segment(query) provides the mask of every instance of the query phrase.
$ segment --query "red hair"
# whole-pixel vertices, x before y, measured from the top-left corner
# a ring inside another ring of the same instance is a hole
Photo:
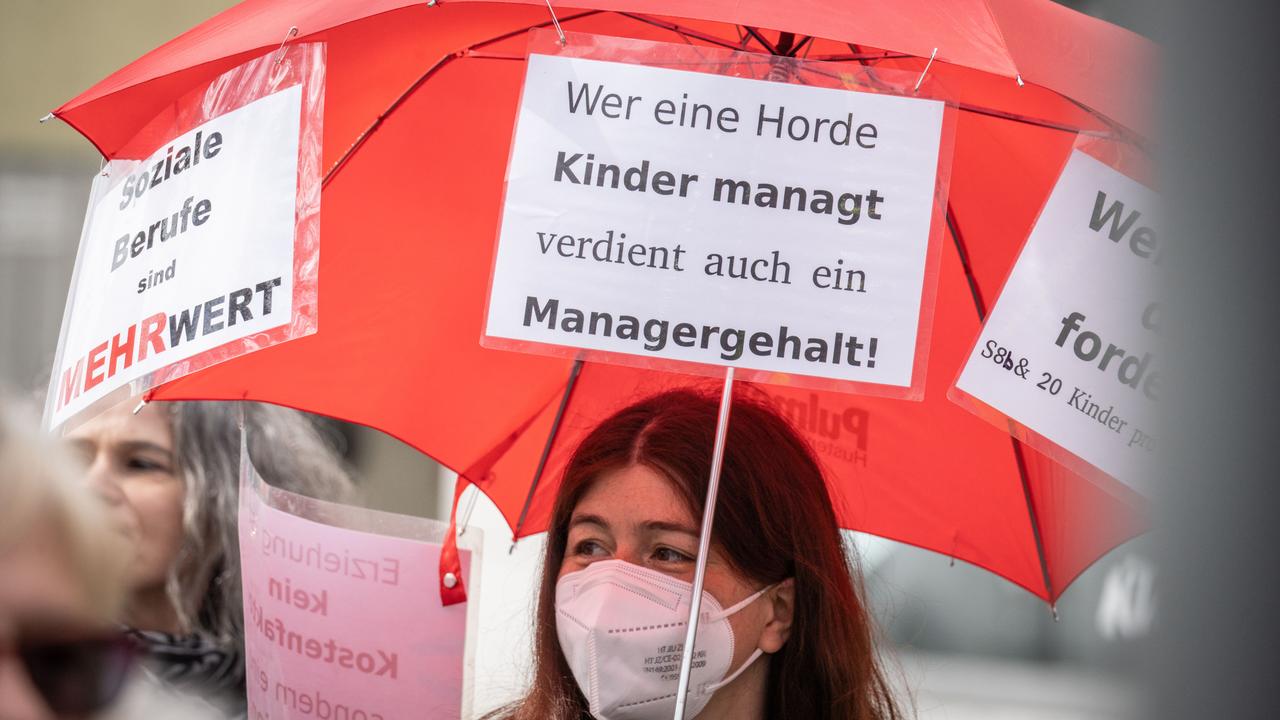
[[[900,717],[877,657],[872,624],[860,594],[860,575],[847,554],[819,465],[804,440],[764,399],[738,397],[733,400],[712,539],[736,572],[762,586],[794,578],[795,605],[791,635],[781,650],[771,656],[765,717],[813,720],[896,720]],[[585,438],[568,463],[550,520],[535,626],[535,676],[527,698],[503,714],[521,720],[578,720],[591,717],[558,644],[555,617],[555,583],[565,554],[569,520],[577,502],[593,481],[608,472],[640,464],[659,472],[672,483],[694,517],[700,517],[705,503],[719,398],[690,390],[670,391],[636,403],[605,420]]]

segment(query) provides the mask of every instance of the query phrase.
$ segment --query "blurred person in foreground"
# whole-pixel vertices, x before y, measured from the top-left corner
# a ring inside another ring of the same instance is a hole
[[[551,515],[535,622],[534,679],[526,698],[490,716],[520,720],[665,720],[673,716],[717,419],[718,398],[691,391],[672,391],[638,402],[604,421],[585,438],[568,462]],[[822,473],[805,441],[765,401],[739,397],[734,399],[729,422],[686,713],[701,720],[762,720],[766,718],[817,720],[897,720],[902,717],[880,664],[872,622],[860,594],[860,574],[848,559]]]
[[[0,398],[0,720],[89,716],[111,704],[124,682],[131,660],[131,645],[111,624],[124,599],[124,549],[96,499],[78,484],[74,466],[36,431],[35,419],[23,417]]]
[[[133,548],[127,595],[120,617],[145,649],[146,667],[167,684],[205,699],[228,715],[242,716],[246,711],[243,616],[237,523],[240,455],[239,404],[226,402],[148,403],[135,413],[133,403],[126,402],[106,411],[72,430],[67,436],[84,461],[90,484],[106,500],[118,527]],[[353,493],[351,481],[336,451],[303,413],[276,406],[243,402],[250,457],[266,482],[293,492],[332,501],[349,501]]]

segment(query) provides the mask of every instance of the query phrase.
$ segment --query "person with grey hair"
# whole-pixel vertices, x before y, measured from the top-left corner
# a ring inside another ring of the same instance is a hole
[[[72,430],[67,436],[84,460],[89,482],[108,503],[118,529],[130,542],[134,554],[129,576],[129,592],[122,619],[146,649],[151,671],[174,686],[198,694],[232,716],[245,713],[243,624],[237,521],[240,447],[239,416],[243,408],[251,460],[266,482],[292,492],[341,503],[352,500],[352,481],[335,449],[302,412],[265,404],[221,402],[146,403],[137,413],[131,403],[117,405]]]

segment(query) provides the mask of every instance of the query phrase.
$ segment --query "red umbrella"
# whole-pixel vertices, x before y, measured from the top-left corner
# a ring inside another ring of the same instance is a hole
[[[638,393],[679,380],[636,370],[587,364],[577,375],[570,361],[485,350],[478,343],[511,132],[521,81],[526,30],[552,22],[543,2],[249,0],[161,46],[55,111],[113,159],[152,151],[136,132],[176,97],[251,57],[275,50],[283,39],[328,42],[319,333],[224,363],[153,389],[152,399],[258,399],[317,412],[381,429],[433,456],[490,494],[520,537],[543,528],[559,463],[586,427]],[[767,387],[814,442],[833,477],[833,494],[844,526],[925,547],[987,568],[1051,602],[1093,561],[1142,529],[1142,501],[1120,484],[1076,477],[946,400],[945,394],[1078,132],[1139,138],[1147,125],[1141,113],[1152,49],[1138,37],[1044,0],[798,2],[614,0],[554,12],[567,30],[737,48],[922,72],[933,55],[925,80],[959,105],[947,227],[924,402],[914,403]]]

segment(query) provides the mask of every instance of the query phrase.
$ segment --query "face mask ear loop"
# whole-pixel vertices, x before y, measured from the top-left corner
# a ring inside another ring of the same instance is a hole
[[[723,610],[713,618],[708,618],[712,621],[719,621],[731,616],[756,600],[770,590],[777,586],[776,584],[766,586],[739,602],[728,608]]]
[[[716,683],[707,685],[706,689],[708,693],[712,693],[729,684],[740,675],[765,653],[761,649],[757,648],[753,653],[740,667],[727,677]]]

